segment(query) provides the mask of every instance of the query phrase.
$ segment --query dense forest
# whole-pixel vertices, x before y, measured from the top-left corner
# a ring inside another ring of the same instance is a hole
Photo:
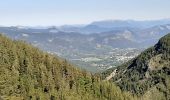
[[[116,74],[109,80],[115,83],[119,86],[121,90],[125,91],[129,91],[132,93],[149,100],[170,100],[170,33],[160,39],[156,45],[148,49],[143,52],[137,57],[122,65],[116,68],[109,69],[106,71],[102,73],[103,77],[104,78],[108,76],[114,71],[116,71]]]
[[[65,60],[61,59],[60,58],[46,53],[22,41],[18,41],[12,40],[4,36],[0,35],[0,98],[3,100],[132,100],[137,98],[126,92],[122,92],[117,86],[110,82],[101,80],[99,75],[95,75],[85,71],[80,70]]]
[[[31,45],[21,41],[12,40],[0,34],[0,99],[5,100],[155,100],[170,100],[170,38],[170,33],[160,39],[156,45],[148,49],[143,52],[137,57],[120,66],[108,70],[102,73],[102,79],[100,74],[93,74],[84,70],[79,69],[65,60],[53,55],[51,55],[36,48]],[[108,81],[103,79],[111,74],[115,70],[115,75]]]

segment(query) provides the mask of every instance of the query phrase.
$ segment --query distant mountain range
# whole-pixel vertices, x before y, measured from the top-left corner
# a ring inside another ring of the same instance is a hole
[[[164,19],[160,20],[149,20],[143,21],[127,20],[112,20],[96,21],[91,23],[87,25],[78,26],[74,26],[68,25],[59,27],[59,28],[61,31],[72,32],[79,32],[84,34],[99,33],[109,31],[120,29],[125,29],[129,28],[134,29],[143,29],[150,28],[156,26],[170,24],[170,19]]]
[[[115,48],[125,49],[130,48],[134,48],[141,49],[146,48],[156,43],[160,37],[161,37],[170,32],[170,21],[169,19],[165,19],[163,20],[147,21],[143,21],[123,20],[125,21],[118,20],[102,21],[94,22],[90,24],[77,26],[71,25],[56,27],[57,26],[41,27],[30,27],[20,26],[4,27],[0,27],[0,33],[2,33],[14,39],[24,40],[44,50],[53,54],[56,54],[69,60],[72,61],[80,66],[84,66],[85,70],[86,69],[94,70],[97,68],[91,67],[97,63],[95,62],[85,65],[88,63],[81,60],[84,59],[90,58],[96,59],[96,57],[101,59],[109,57],[111,52],[115,52]],[[85,66],[89,66],[89,68],[85,67]],[[106,68],[109,67],[108,64]]]

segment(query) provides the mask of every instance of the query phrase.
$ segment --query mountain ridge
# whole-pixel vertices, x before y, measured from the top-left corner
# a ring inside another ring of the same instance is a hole
[[[122,90],[129,91],[140,96],[144,95],[146,96],[149,90],[150,91],[150,93],[153,88],[152,94],[154,91],[158,93],[151,97],[148,96],[148,98],[154,98],[154,96],[160,98],[164,99],[169,100],[170,96],[170,86],[167,84],[169,84],[170,74],[170,33],[160,39],[157,44],[141,53],[140,55],[124,64],[116,68],[110,69],[109,69],[105,72],[103,72],[103,75],[106,77],[112,74],[109,74],[113,72],[116,70],[116,74],[109,80],[115,82]]]

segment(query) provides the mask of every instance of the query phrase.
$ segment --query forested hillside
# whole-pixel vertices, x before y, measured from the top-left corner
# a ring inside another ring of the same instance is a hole
[[[102,73],[104,77],[104,78],[108,76],[114,71],[117,72],[113,74],[115,74],[110,80],[117,84],[122,90],[129,91],[134,94],[136,94],[139,96],[141,96],[148,100],[170,100],[170,33],[163,37],[162,37],[156,45],[148,49],[143,52],[137,57],[126,63],[116,68],[110,69]]]
[[[54,56],[41,51],[22,41],[13,41],[9,39],[4,36],[0,35],[0,95],[2,99],[7,100],[64,100],[133,100],[134,98],[130,94],[122,92],[120,89],[113,84],[105,81],[102,81],[98,75],[94,75],[85,71],[82,71],[70,64],[65,60],[60,59]]]

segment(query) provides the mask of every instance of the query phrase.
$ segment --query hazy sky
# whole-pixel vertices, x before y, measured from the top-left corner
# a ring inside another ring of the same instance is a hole
[[[151,20],[157,19],[170,18],[170,0],[1,0],[0,5],[0,25],[6,25],[4,26],[13,25],[28,25],[32,26],[41,25],[47,26],[45,25],[54,25],[73,24],[83,24],[88,23],[94,21],[102,20],[115,19],[125,19],[146,20]]]

